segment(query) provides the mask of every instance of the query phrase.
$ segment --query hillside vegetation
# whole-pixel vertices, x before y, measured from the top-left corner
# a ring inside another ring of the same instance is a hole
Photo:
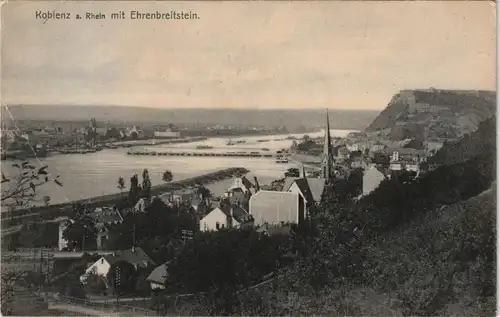
[[[496,116],[493,116],[480,123],[478,130],[475,131],[469,134],[465,134],[464,137],[457,142],[446,142],[435,155],[429,159],[429,162],[438,164],[455,163],[463,162],[477,156],[492,152],[494,160],[496,155]]]
[[[334,207],[313,217],[315,234],[303,241],[299,259],[280,273],[275,286],[271,289],[253,292],[242,307],[242,314],[275,315],[312,315],[391,316],[411,315],[416,316],[495,316],[496,269],[495,244],[496,191],[494,149],[488,146],[478,155],[455,163],[445,164],[418,180],[396,179],[384,181],[381,186],[354,206],[330,203]],[[465,149],[459,146],[460,142],[449,148],[459,153]]]
[[[438,139],[442,138],[459,139],[462,135],[476,130],[480,122],[494,115],[496,111],[496,93],[491,91],[461,91],[428,89],[430,90],[402,90],[392,98],[388,105],[372,123],[366,128],[366,132],[383,131],[390,137],[397,140],[412,138]]]

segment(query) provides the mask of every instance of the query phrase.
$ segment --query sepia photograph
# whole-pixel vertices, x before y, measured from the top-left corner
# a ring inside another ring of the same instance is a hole
[[[1,316],[496,316],[496,108],[496,2],[488,1],[19,1],[2,2],[0,34],[1,168]]]

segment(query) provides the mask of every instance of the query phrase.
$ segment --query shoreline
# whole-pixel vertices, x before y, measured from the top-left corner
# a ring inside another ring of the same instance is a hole
[[[17,224],[8,225],[4,227],[4,225],[10,221],[37,220],[47,220],[47,217],[51,218],[62,216],[67,213],[71,213],[71,206],[78,203],[87,205],[91,207],[99,207],[114,204],[120,201],[127,196],[126,192],[91,197],[53,205],[45,206],[39,206],[29,209],[25,209],[6,212],[1,214],[2,229],[4,230]],[[218,180],[222,180],[234,177],[240,175],[245,175],[250,171],[245,168],[241,167],[232,167],[180,180],[158,185],[152,186],[151,191],[151,196],[156,196],[168,191],[180,189],[196,185],[206,185]]]

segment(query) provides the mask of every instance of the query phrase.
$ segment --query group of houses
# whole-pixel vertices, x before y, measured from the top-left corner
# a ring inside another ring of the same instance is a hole
[[[319,174],[310,175],[302,166],[298,177],[286,177],[279,188],[270,189],[260,185],[256,177],[252,182],[245,176],[236,178],[221,197],[211,197],[193,188],[170,192],[156,197],[171,206],[188,206],[187,210],[198,215],[198,231],[204,232],[221,230],[227,228],[244,228],[250,226],[265,234],[289,232],[287,228],[294,224],[299,226],[308,221],[309,217],[320,205],[330,184],[335,183],[335,179],[347,178],[353,169],[363,169],[361,196],[368,195],[380,185],[380,183],[391,176],[391,170],[396,171],[404,169],[419,172],[418,166],[423,159],[422,153],[412,149],[393,149],[380,144],[373,144],[372,153],[387,156],[383,164],[378,164],[374,155],[370,161],[361,150],[344,146],[336,147],[332,145],[327,113],[327,119]],[[98,252],[102,255],[96,262],[90,263],[81,278],[84,283],[89,274],[94,273],[105,276],[113,264],[122,261],[132,264],[138,270],[154,266],[147,279],[151,284],[151,289],[161,289],[165,287],[168,263],[157,266],[141,248],[111,252],[103,250],[112,226],[123,221],[123,215],[117,208],[109,208],[97,208],[89,216],[93,218],[98,229],[97,244]],[[66,222],[62,222],[59,232],[61,250],[68,247],[62,236]],[[145,212],[146,203],[141,199],[134,208],[134,212]]]

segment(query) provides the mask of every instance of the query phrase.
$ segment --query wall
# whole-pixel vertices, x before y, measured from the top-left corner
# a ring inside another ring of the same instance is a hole
[[[368,194],[377,188],[380,184],[385,178],[385,176],[379,171],[374,167],[372,167],[366,171],[363,177],[363,196]]]
[[[152,290],[159,289],[165,289],[165,286],[161,284],[153,283],[155,282],[150,282],[150,285]]]
[[[90,266],[80,278],[83,284],[86,275],[90,274],[95,270],[95,274],[106,276],[110,268],[110,264],[102,257]]]
[[[264,223],[273,224],[279,224],[282,222],[299,224],[299,195],[295,193],[285,192],[272,192],[272,194],[268,191],[263,191],[261,190],[251,197],[249,205],[250,213],[255,219],[255,225],[263,225]]]
[[[227,224],[227,215],[218,208],[216,208],[210,212],[207,216],[200,220],[200,231],[213,231],[217,230],[216,225],[218,221],[220,225],[225,227]]]
[[[296,183],[294,181],[288,190],[288,192],[296,193],[297,194],[301,195],[305,202],[306,203],[314,203],[312,202],[307,202],[305,197],[303,195],[300,189]]]

